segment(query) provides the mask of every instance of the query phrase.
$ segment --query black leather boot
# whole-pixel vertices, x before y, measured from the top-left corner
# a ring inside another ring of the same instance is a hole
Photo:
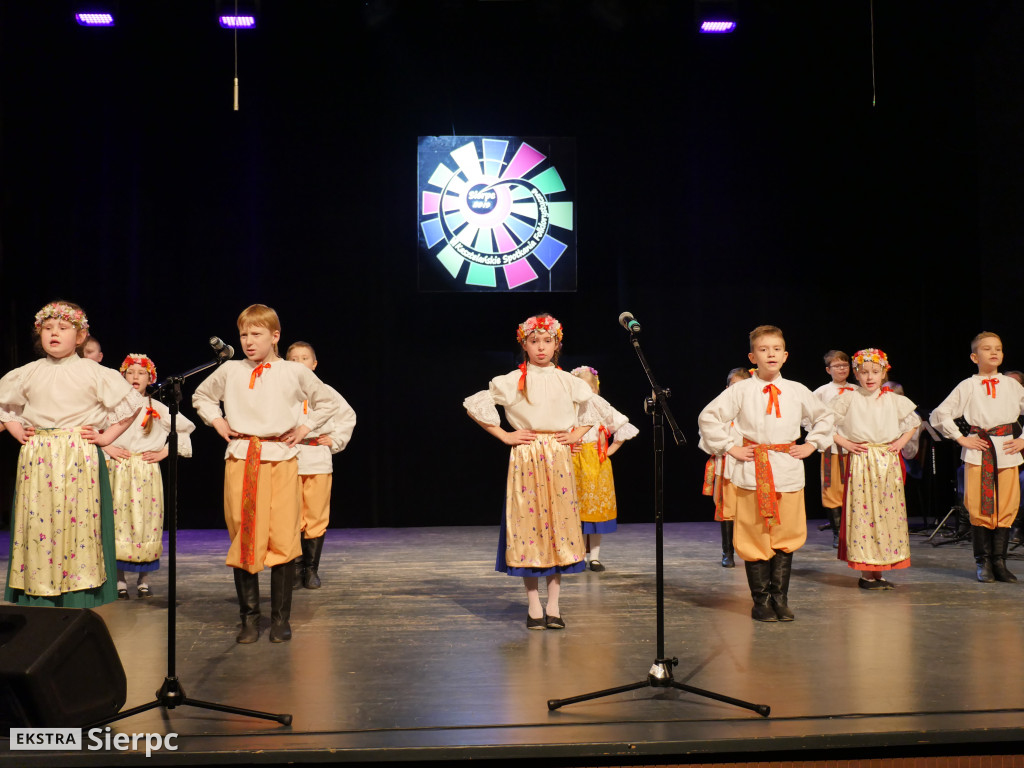
[[[320,589],[321,581],[318,575],[318,570],[324,538],[324,534],[314,539],[302,539],[303,565],[302,585],[308,589]]]
[[[304,560],[303,555],[301,555],[293,560],[293,588],[302,588],[304,579]],[[302,539],[300,533],[300,542],[304,542],[306,539]]]
[[[236,639],[237,643],[246,644],[256,642],[259,637],[259,622],[260,618],[259,597],[259,579],[258,574],[252,574],[240,568],[233,568],[234,578],[240,610],[241,627]]]
[[[833,534],[832,548],[838,548],[839,544],[839,539],[841,527],[841,514],[842,510],[838,508],[830,508],[827,510]]]
[[[727,568],[735,568],[733,541],[734,521],[730,520],[720,522],[722,539],[722,555],[721,566]]]
[[[991,532],[992,540],[992,552],[991,556],[992,570],[994,577],[997,581],[1011,583],[1017,582],[1016,576],[1007,569],[1005,562],[1008,548],[1010,533],[1010,528],[997,528]]]
[[[292,587],[294,576],[294,561],[289,561],[285,563],[271,567],[271,616],[270,641],[274,643],[284,642],[291,639],[292,633],[289,621],[292,598]]]
[[[1015,548],[1024,542],[1024,515],[1021,514],[1021,510],[1019,509],[1012,524],[1010,530],[1009,544]]]
[[[971,530],[975,560],[977,565],[977,581],[985,583],[990,583],[996,581],[992,568],[992,530],[979,526],[972,526]]]
[[[753,605],[751,613],[753,619],[758,621],[773,622],[778,620],[775,610],[769,605],[770,596],[769,591],[771,582],[770,573],[770,561],[745,561],[745,567],[748,583],[753,601]]]
[[[788,606],[788,592],[792,563],[793,553],[788,553],[775,549],[775,554],[770,562],[770,580],[769,593],[771,598],[770,603],[779,621],[792,621],[795,617],[792,611]]]

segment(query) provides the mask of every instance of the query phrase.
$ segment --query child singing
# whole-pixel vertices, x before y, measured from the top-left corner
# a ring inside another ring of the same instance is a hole
[[[607,570],[599,558],[603,534],[615,531],[617,527],[617,506],[611,462],[611,457],[625,441],[637,435],[639,430],[628,422],[628,418],[613,408],[600,395],[600,383],[597,370],[589,366],[574,368],[571,373],[586,382],[596,396],[590,401],[597,410],[601,420],[596,429],[592,429],[586,433],[572,454],[578,506],[589,555],[590,571],[601,572]]]
[[[107,455],[114,509],[118,599],[129,599],[125,572],[137,573],[136,591],[139,598],[151,598],[152,592],[147,582],[147,574],[159,569],[161,556],[164,510],[162,477],[159,462],[168,456],[168,436],[170,432],[170,414],[166,405],[149,397],[147,404],[125,432],[104,449]],[[147,387],[156,380],[156,367],[148,355],[133,353],[126,356],[119,369],[127,382],[144,397]],[[192,453],[190,434],[196,427],[190,420],[178,413],[176,420],[179,457],[190,457]]]
[[[836,424],[834,443],[849,453],[843,518],[840,527],[838,557],[863,574],[858,585],[865,589],[891,589],[893,585],[882,577],[883,571],[907,568],[910,564],[909,536],[903,474],[899,453],[913,435],[921,422],[913,402],[883,386],[891,366],[885,353],[880,349],[869,348],[858,351],[853,358],[854,373],[860,385],[855,391],[841,394],[830,401]]]
[[[11,525],[11,553],[4,599],[23,605],[86,608],[102,605],[116,600],[113,518],[107,469],[99,448],[110,443],[129,427],[145,400],[117,372],[77,355],[77,349],[87,338],[88,319],[77,304],[60,301],[48,304],[35,315],[35,330],[45,357],[15,369],[0,379],[0,421],[21,445]]]
[[[556,367],[563,339],[563,327],[554,317],[544,314],[530,317],[518,327],[517,336],[525,361],[514,371],[492,379],[488,388],[463,401],[469,416],[494,437],[511,446],[506,485],[505,519],[500,531],[496,571],[523,578],[528,600],[527,628],[533,630],[565,628],[559,605],[561,574],[581,572],[585,567],[583,537],[576,499],[570,448],[601,418],[595,413],[587,414],[584,406],[596,396],[586,383]],[[546,578],[547,604],[542,609],[539,594],[539,577]],[[513,431],[506,431],[501,425],[496,405],[502,406]]]
[[[282,328],[276,311],[263,304],[253,304],[238,315],[237,324],[245,360],[227,360],[197,388],[192,400],[199,417],[229,443],[225,463],[224,512],[231,543],[225,563],[233,569],[241,620],[237,643],[252,643],[259,639],[259,572],[268,566],[271,571],[271,613],[270,642],[279,643],[291,640],[290,613],[295,559],[300,553],[301,489],[298,473],[298,444],[338,412],[337,400],[311,370],[301,364],[280,359],[277,346]],[[308,412],[304,417],[295,404],[308,401]]]

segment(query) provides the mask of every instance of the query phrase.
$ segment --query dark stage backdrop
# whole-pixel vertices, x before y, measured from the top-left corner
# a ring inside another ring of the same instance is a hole
[[[110,31],[77,28],[63,0],[5,0],[0,7],[0,156],[3,315],[0,369],[31,361],[31,315],[54,296],[83,304],[112,366],[130,351],[150,353],[162,374],[183,371],[208,358],[207,337],[236,338],[235,317],[252,301],[273,305],[283,318],[283,341],[309,340],[319,352],[321,377],[348,397],[360,417],[351,447],[336,458],[333,526],[495,524],[501,508],[507,450],[466,418],[461,400],[516,364],[515,325],[529,314],[549,310],[566,325],[563,365],[598,367],[607,398],[641,427],[641,436],[614,457],[622,521],[652,520],[651,428],[641,409],[648,387],[617,316],[628,309],[643,323],[645,348],[690,444],[666,449],[668,520],[710,519],[711,505],[698,492],[704,458],[697,449],[696,414],[722,388],[727,370],[746,363],[748,330],[764,322],[784,328],[791,355],[784,373],[813,387],[825,381],[821,354],[831,347],[883,346],[909,396],[929,410],[970,371],[968,340],[983,328],[1003,334],[1009,368],[1024,368],[1024,335],[1019,326],[1022,187],[1022,4],[1008,1],[875,0],[876,103],[873,107],[869,1],[765,0],[744,3],[740,30],[731,36],[698,39],[692,32],[692,4],[675,0],[509,1],[263,0],[259,30],[238,34],[241,110],[232,113],[233,37],[213,22],[213,2],[120,2],[120,24]],[[416,289],[416,137],[448,134],[576,137],[579,291],[554,296],[420,293]],[[182,463],[180,523],[187,527],[221,526],[222,443],[200,425],[193,458]],[[9,511],[16,445],[0,435],[0,517]]]

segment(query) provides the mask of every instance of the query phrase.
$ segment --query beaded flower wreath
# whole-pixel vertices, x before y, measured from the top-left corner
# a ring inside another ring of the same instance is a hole
[[[855,370],[859,368],[866,362],[871,362],[881,365],[885,371],[892,369],[885,352],[876,348],[866,348],[856,352],[852,358]]]
[[[131,353],[124,359],[118,371],[123,375],[130,365],[136,364],[146,369],[150,376],[150,383],[155,382],[157,377],[154,363],[143,353]]]
[[[548,316],[546,317],[534,316],[529,318],[518,326],[517,333],[517,340],[522,345],[532,333],[540,331],[545,331],[554,336],[560,343],[563,337],[563,329],[561,324],[556,318]]]
[[[60,319],[70,323],[80,330],[88,330],[89,326],[87,318],[83,310],[72,307],[62,302],[51,302],[43,307],[34,317],[34,328],[38,332],[45,321],[51,319]]]
[[[571,370],[570,373],[575,376],[578,376],[582,373],[586,372],[592,375],[599,388],[600,386],[598,370],[590,366],[580,366]]]

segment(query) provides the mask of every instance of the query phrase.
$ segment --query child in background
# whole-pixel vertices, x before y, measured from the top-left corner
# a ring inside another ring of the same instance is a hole
[[[735,495],[728,477],[736,460],[727,454],[711,456],[706,463],[703,495],[711,496],[715,503],[715,520],[720,522],[722,545],[721,566],[727,568],[735,568],[734,547],[733,543],[735,512]],[[751,372],[747,368],[739,367],[731,370],[727,376],[727,387],[751,377]],[[699,447],[706,452],[709,452],[701,437]]]
[[[279,643],[291,640],[290,612],[293,581],[293,562],[300,553],[301,487],[298,475],[298,446],[311,430],[318,429],[339,411],[337,401],[327,387],[306,366],[279,358],[277,346],[282,328],[276,311],[264,304],[254,304],[245,309],[236,319],[245,360],[227,360],[196,389],[192,403],[203,422],[215,428],[228,445],[225,463],[224,512],[231,543],[225,563],[233,569],[241,621],[237,643],[252,643],[259,639],[259,572],[269,566],[271,573],[271,613],[270,642]],[[308,414],[303,417],[295,404],[308,400]]]
[[[830,527],[833,533],[832,548],[838,548],[841,523],[841,510],[843,506],[845,465],[849,458],[842,449],[828,445],[821,454],[821,503],[828,516]],[[856,388],[848,383],[850,371],[850,358],[845,352],[838,350],[829,350],[824,357],[827,372],[832,380],[812,392],[827,406],[835,397],[846,392],[853,392]]]
[[[333,469],[332,456],[345,448],[350,441],[356,422],[355,412],[340,394],[331,387],[326,387],[337,398],[339,410],[337,415],[328,420],[316,433],[311,432],[299,446],[298,461],[298,472],[302,486],[301,533],[301,557],[297,562],[294,585],[317,590],[322,584],[318,572],[326,529],[329,522]],[[290,345],[286,352],[286,359],[303,365],[315,372],[318,363],[314,349],[308,342],[298,341]],[[299,406],[304,417],[308,411],[308,403],[304,400]]]
[[[982,332],[971,341],[971,359],[978,367],[977,374],[961,382],[931,414],[930,423],[945,437],[955,441],[962,446],[961,458],[966,464],[964,504],[969,512],[978,581],[988,583],[995,581],[1016,582],[1016,578],[1005,565],[1012,521],[1017,513],[1021,497],[1019,471],[1024,440],[1013,437],[1013,428],[1024,409],[1024,388],[1014,379],[999,373],[998,369],[1004,359],[1001,338],[992,332]],[[962,415],[970,426],[969,435],[963,435],[955,422]]]
[[[892,589],[892,584],[882,577],[883,571],[907,568],[910,564],[909,535],[903,473],[900,454],[921,423],[913,402],[889,388],[883,390],[890,364],[884,352],[874,347],[857,351],[853,359],[855,373],[860,386],[854,391],[841,394],[830,402],[836,425],[834,443],[850,453],[838,557],[863,574],[857,583],[864,589]]]
[[[575,491],[570,447],[601,419],[596,412],[587,413],[583,407],[596,396],[584,381],[556,367],[563,336],[562,326],[554,317],[544,314],[530,317],[518,326],[517,336],[525,361],[514,371],[492,379],[487,390],[480,391],[463,401],[468,415],[490,434],[511,447],[506,484],[505,519],[500,531],[496,570],[523,579],[528,601],[527,630],[564,629],[565,622],[560,613],[559,599],[562,574],[581,572],[585,568],[583,539]],[[547,607],[540,607],[539,578],[544,576],[547,586]],[[503,430],[496,406],[502,406],[513,431]]]
[[[730,386],[701,411],[698,421],[702,439],[711,454],[727,453],[737,460],[730,477],[736,494],[734,540],[735,550],[744,561],[753,603],[752,619],[762,621],[791,621],[795,617],[787,602],[793,554],[806,541],[806,517],[803,492],[804,476],[803,459],[831,442],[832,414],[804,385],[781,378],[780,369],[788,358],[782,331],[774,326],[760,326],[751,331],[749,360],[757,365],[754,377]],[[804,443],[797,444],[802,422],[811,425]]]
[[[636,436],[639,430],[628,422],[628,418],[613,408],[600,395],[600,383],[597,370],[589,366],[580,366],[570,372],[586,382],[596,396],[592,401],[602,417],[599,425],[586,433],[578,444],[579,450],[574,449],[572,457],[578,507],[589,554],[589,568],[596,573],[607,570],[600,560],[600,549],[603,535],[617,529],[617,508],[611,458],[624,441]],[[614,440],[609,444],[609,435]]]
[[[151,598],[152,592],[147,582],[147,574],[159,569],[161,556],[164,513],[163,484],[159,462],[168,456],[167,440],[170,430],[170,414],[166,405],[149,397],[147,404],[125,432],[104,449],[108,457],[115,526],[118,599],[129,600],[125,572],[137,572],[136,592],[139,598]],[[146,354],[130,353],[118,369],[129,384],[144,397],[147,387],[157,379],[155,365]],[[196,428],[192,422],[179,413],[176,417],[176,431],[178,435],[178,456],[192,457],[190,434]]]
[[[98,363],[102,363],[103,353],[99,342],[94,336],[89,335],[81,346],[81,356],[85,358],[93,360]]]
[[[118,373],[76,354],[87,335],[88,321],[83,309],[74,303],[57,301],[46,305],[35,315],[35,329],[46,357],[10,371],[0,381],[0,421],[22,446],[19,454],[14,507],[11,522],[11,551],[4,599],[28,606],[91,608],[116,600],[113,518],[107,470],[99,448],[110,443],[128,428],[145,401]]]

